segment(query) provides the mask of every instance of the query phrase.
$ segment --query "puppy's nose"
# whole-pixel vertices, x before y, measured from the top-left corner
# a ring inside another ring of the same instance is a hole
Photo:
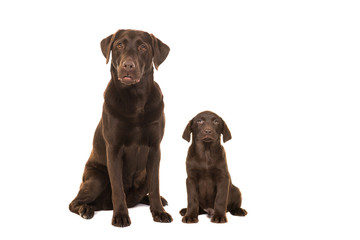
[[[134,62],[130,60],[127,60],[123,62],[122,66],[125,70],[129,71],[134,69],[135,68],[135,64]]]
[[[205,134],[211,134],[212,130],[211,132],[211,129],[205,129]]]

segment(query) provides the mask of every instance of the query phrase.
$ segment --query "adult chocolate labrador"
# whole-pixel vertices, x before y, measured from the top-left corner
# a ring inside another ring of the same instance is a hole
[[[226,213],[228,210],[232,215],[243,216],[247,214],[246,210],[241,208],[242,197],[239,189],[232,184],[227,165],[225,151],[220,142],[220,136],[223,135],[223,143],[231,139],[231,134],[226,124],[221,117],[210,111],[201,112],[191,120],[186,127],[183,134],[183,138],[189,142],[191,133],[192,133],[192,143],[189,148],[186,161],[187,177],[186,183],[188,198],[188,207],[181,210],[180,213],[183,217],[182,221],[185,223],[194,223],[198,222],[198,215],[206,213],[212,216],[211,221],[215,223],[223,223],[227,222]]]
[[[145,32],[132,30],[120,30],[101,41],[101,49],[107,64],[112,53],[111,68],[111,79],[104,93],[104,102],[102,116],[94,135],[92,152],[86,164],[80,189],[78,194],[68,207],[71,211],[86,219],[92,218],[96,210],[113,210],[112,225],[120,227],[125,227],[131,224],[128,212],[128,207],[132,207],[139,203],[148,203],[155,222],[171,222],[172,218],[162,207],[167,204],[166,200],[160,197],[159,184],[160,143],[163,137],[165,125],[163,95],[158,85],[153,79],[153,63],[156,69],[165,60],[170,50],[168,46],[151,34]]]

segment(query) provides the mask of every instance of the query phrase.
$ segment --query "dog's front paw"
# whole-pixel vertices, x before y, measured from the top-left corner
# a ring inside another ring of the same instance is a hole
[[[227,219],[225,215],[215,215],[211,218],[211,222],[216,223],[226,223],[227,221]]]
[[[130,226],[131,222],[128,214],[114,214],[113,218],[112,219],[112,225],[118,227],[125,227]]]
[[[198,217],[189,216],[185,215],[182,219],[182,222],[185,223],[197,223],[198,221]]]
[[[171,216],[171,215],[164,211],[162,212],[155,212],[151,215],[153,215],[153,220],[156,222],[169,223],[173,221],[172,217]]]

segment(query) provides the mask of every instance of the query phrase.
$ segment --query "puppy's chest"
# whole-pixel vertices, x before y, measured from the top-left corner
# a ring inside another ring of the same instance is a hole
[[[199,196],[199,203],[202,208],[206,208],[211,207],[212,209],[214,205],[214,201],[216,193],[216,188],[218,179],[221,174],[221,169],[217,168],[216,160],[208,156],[203,156],[203,157],[196,159],[196,164],[193,166],[192,171],[188,173],[194,178],[196,186]]]
[[[191,168],[192,172],[196,173],[197,177],[200,178],[213,178],[213,176],[219,173],[219,170],[216,157],[212,156],[208,153],[203,153],[205,154],[198,155],[193,158],[192,157],[192,161]]]
[[[200,163],[199,167],[203,168],[203,170],[212,171],[216,168],[218,160],[218,156],[215,154],[213,154],[209,151],[211,150],[207,150],[203,152],[202,153],[197,155],[198,161]]]

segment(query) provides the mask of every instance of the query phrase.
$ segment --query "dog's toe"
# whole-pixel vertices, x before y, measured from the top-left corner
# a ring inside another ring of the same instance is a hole
[[[153,220],[156,222],[169,223],[173,221],[173,220],[171,216],[171,215],[164,211],[165,212],[159,212],[153,213]]]
[[[117,214],[113,216],[112,221],[112,225],[118,227],[125,227],[130,226],[131,222],[130,218],[128,214]]]
[[[79,206],[79,210],[78,212],[81,217],[85,219],[89,219],[93,218],[94,214],[94,209],[93,207],[86,204]]]

